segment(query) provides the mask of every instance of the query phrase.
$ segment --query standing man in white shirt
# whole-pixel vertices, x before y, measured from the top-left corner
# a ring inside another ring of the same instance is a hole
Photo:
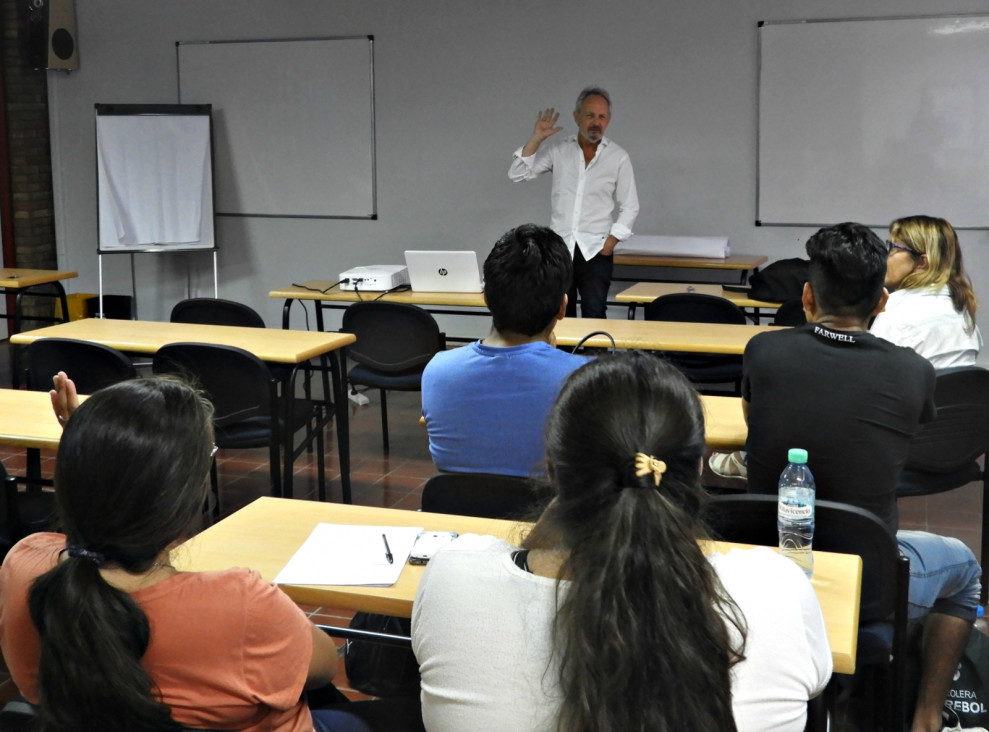
[[[533,179],[548,171],[553,171],[551,228],[566,242],[574,259],[573,278],[566,315],[575,317],[577,297],[579,291],[582,317],[606,318],[608,292],[611,284],[613,251],[618,242],[628,238],[639,210],[639,205],[631,162],[626,151],[604,135],[611,118],[610,96],[603,88],[587,87],[579,94],[573,114],[579,132],[546,149],[540,150],[541,143],[564,128],[556,126],[560,114],[552,108],[540,111],[529,142],[515,152],[508,178],[515,182]]]

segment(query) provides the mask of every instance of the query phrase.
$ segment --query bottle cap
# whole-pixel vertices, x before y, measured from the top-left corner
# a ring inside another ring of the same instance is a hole
[[[807,450],[800,448],[790,448],[788,452],[788,462],[802,464],[806,464],[808,459],[808,454]]]

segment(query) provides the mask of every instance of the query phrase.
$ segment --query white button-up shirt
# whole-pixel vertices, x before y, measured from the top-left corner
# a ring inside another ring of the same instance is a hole
[[[551,228],[567,243],[572,255],[575,245],[579,246],[586,261],[600,252],[607,237],[611,234],[621,241],[628,238],[639,210],[639,205],[631,162],[626,151],[608,138],[602,138],[593,159],[586,165],[576,135],[572,135],[561,142],[548,148],[542,148],[531,156],[522,156],[522,148],[517,149],[508,175],[515,182],[533,179],[548,171],[553,171]],[[617,204],[618,211],[614,221],[612,215]]]
[[[972,323],[966,312],[959,313],[954,307],[949,289],[946,285],[940,288],[900,289],[890,294],[884,310],[876,316],[871,328],[873,334],[897,345],[908,347],[929,360],[936,369],[974,365],[984,342],[978,327]]]

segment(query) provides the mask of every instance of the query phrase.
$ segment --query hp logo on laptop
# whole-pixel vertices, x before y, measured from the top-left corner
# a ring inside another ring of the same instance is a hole
[[[441,268],[438,270],[438,274],[442,276],[446,276],[448,274],[448,270],[445,268]]]

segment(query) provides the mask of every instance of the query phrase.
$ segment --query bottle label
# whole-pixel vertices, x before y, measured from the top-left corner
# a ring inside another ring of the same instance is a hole
[[[800,521],[809,520],[813,518],[813,508],[811,505],[802,503],[791,503],[780,501],[778,505],[778,518]]]

